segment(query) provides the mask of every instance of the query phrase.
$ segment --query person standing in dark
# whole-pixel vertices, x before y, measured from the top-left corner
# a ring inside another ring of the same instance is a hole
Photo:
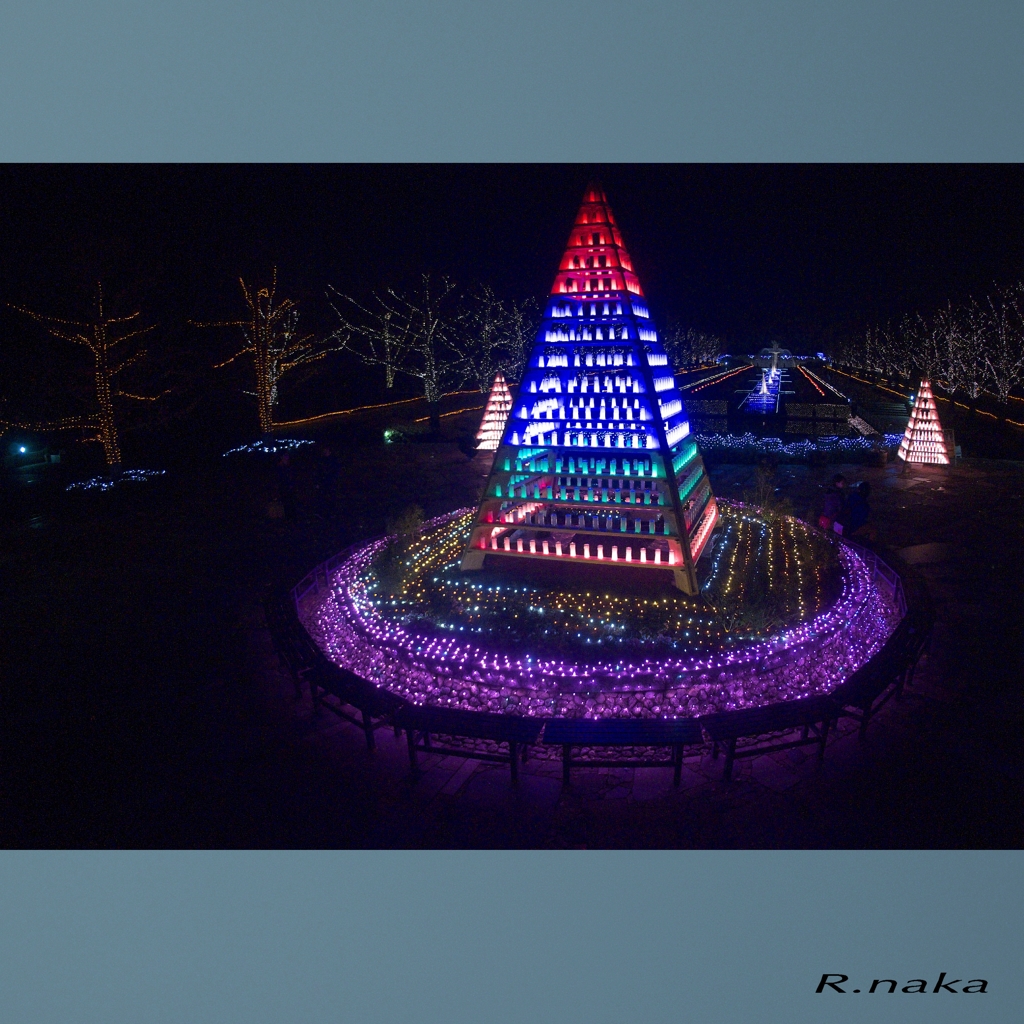
[[[866,481],[861,481],[849,497],[843,521],[844,536],[872,542],[876,539],[876,532],[869,522],[870,508],[868,501],[871,491],[870,484]]]
[[[339,472],[338,462],[331,449],[327,444],[319,445],[319,453],[315,468],[315,480],[317,496],[317,506],[318,512],[322,518],[327,519],[333,512],[335,493]]]
[[[846,481],[842,474],[837,474],[833,477],[831,489],[826,493],[822,506],[822,511],[818,524],[821,529],[827,532],[832,530],[833,525],[843,513],[845,508],[845,495]]]
[[[286,520],[293,521],[297,518],[297,506],[295,489],[289,457],[288,453],[282,453],[277,461],[275,469],[277,486],[279,499],[283,508]]]

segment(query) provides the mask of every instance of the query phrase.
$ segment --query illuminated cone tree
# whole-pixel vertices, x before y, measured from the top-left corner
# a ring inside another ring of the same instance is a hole
[[[922,379],[904,436],[897,453],[906,463],[914,463],[948,465],[950,461],[930,382]]]
[[[502,372],[498,372],[495,376],[488,398],[480,427],[476,435],[479,450],[497,450],[512,406],[512,397]]]
[[[624,574],[671,570],[677,587],[690,595],[699,592],[695,567],[717,521],[717,506],[668,361],[603,191],[594,185],[587,190],[559,268],[512,411],[507,422],[462,561],[465,570],[481,569],[490,560],[534,559],[567,564],[593,563],[620,567]]]

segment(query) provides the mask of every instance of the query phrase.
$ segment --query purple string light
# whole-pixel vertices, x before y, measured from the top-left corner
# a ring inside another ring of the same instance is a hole
[[[512,655],[453,636],[427,637],[410,632],[387,616],[370,597],[364,577],[386,540],[378,540],[359,548],[332,573],[330,590],[303,613],[308,630],[334,662],[416,703],[537,716],[604,717],[689,717],[829,692],[875,653],[894,629],[900,614],[890,600],[875,586],[871,570],[851,548],[841,545],[842,590],[835,602],[810,620],[760,641],[711,655],[600,659],[577,662],[544,656]],[[465,515],[466,509],[433,519],[424,529],[436,529]]]

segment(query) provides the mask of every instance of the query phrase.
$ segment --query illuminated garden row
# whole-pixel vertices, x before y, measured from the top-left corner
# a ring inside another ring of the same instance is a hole
[[[815,614],[805,603],[816,594],[814,587],[800,589],[803,621],[755,641],[738,632],[731,643],[710,634],[720,627],[694,605],[687,620],[680,605],[672,622],[683,625],[683,640],[695,654],[653,641],[649,656],[615,642],[615,630],[623,619],[624,600],[604,595],[539,592],[527,587],[455,589],[447,595],[473,611],[446,631],[439,620],[430,634],[417,631],[414,600],[391,608],[368,582],[384,542],[377,542],[357,551],[334,573],[333,592],[305,614],[308,628],[334,661],[415,702],[534,715],[696,715],[831,690],[877,650],[895,626],[899,614],[873,584],[871,573],[855,553],[844,546],[839,553],[841,579],[836,600]],[[551,622],[550,630],[562,633],[592,618],[589,656],[569,657],[547,653],[541,636],[526,654],[522,644],[503,645],[493,629],[474,636],[474,614],[484,619],[501,602]],[[455,557],[467,513],[461,511],[429,525],[446,533],[433,557]],[[785,547],[775,547],[770,573],[813,576],[814,565],[785,564]],[[728,550],[714,569],[726,579],[740,577],[739,566],[727,566]],[[762,533],[762,525],[742,514],[733,528]]]
[[[588,644],[609,642],[639,646],[646,640],[684,650],[719,649],[728,644],[756,638],[737,616],[735,605],[757,591],[770,595],[777,626],[797,624],[825,607],[832,589],[822,576],[831,542],[787,516],[768,522],[748,512],[724,506],[725,536],[717,551],[703,600],[673,592],[647,598],[532,586],[519,587],[497,582],[486,583],[457,572],[457,555],[472,519],[468,516],[428,531],[402,551],[397,575],[389,558],[380,559],[391,572],[371,572],[363,579],[379,610],[391,618],[408,614],[430,629],[461,631],[501,638],[517,637],[526,641],[556,634],[564,647],[576,637]],[[732,624],[727,625],[717,607],[721,603]]]

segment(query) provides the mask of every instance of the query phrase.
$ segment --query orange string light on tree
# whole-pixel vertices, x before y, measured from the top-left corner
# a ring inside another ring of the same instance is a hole
[[[196,327],[240,327],[245,345],[228,359],[213,367],[222,368],[247,355],[252,355],[255,375],[255,394],[261,431],[266,438],[275,427],[273,415],[277,402],[280,381],[291,370],[320,360],[340,346],[318,341],[311,335],[300,336],[297,329],[298,313],[295,302],[287,298],[279,303],[275,301],[277,272],[275,267],[270,285],[258,288],[239,279],[248,313],[245,317],[231,321],[209,322],[193,322]]]
[[[41,314],[19,306],[12,306],[43,326],[50,336],[89,348],[93,358],[93,376],[98,412],[79,417],[70,417],[49,423],[18,423],[24,429],[38,430],[93,429],[96,435],[86,439],[101,442],[108,467],[120,467],[122,458],[113,399],[120,397],[151,402],[161,395],[147,396],[123,390],[117,380],[121,373],[146,358],[146,349],[138,350],[130,355],[123,354],[126,350],[118,347],[151,331],[155,325],[141,328],[141,311],[118,317],[111,316],[105,304],[102,283],[98,281],[93,315],[85,321],[75,321]]]

